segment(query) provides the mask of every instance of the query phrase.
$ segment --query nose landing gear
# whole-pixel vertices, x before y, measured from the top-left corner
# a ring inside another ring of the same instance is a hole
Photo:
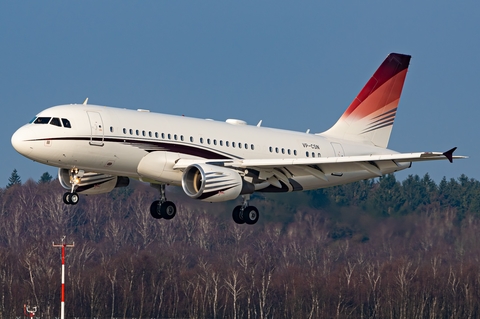
[[[63,196],[63,202],[68,205],[75,205],[78,203],[79,199],[79,195],[75,192],[65,192]]]
[[[80,183],[82,178],[84,174],[84,171],[77,168],[71,168],[69,174],[70,172],[70,177],[71,191],[69,192],[64,193],[63,198],[63,202],[68,205],[76,205],[79,201],[79,196],[75,191]]]

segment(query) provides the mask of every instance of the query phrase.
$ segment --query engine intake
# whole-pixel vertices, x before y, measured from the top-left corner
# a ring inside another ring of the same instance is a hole
[[[207,164],[193,164],[186,168],[182,177],[182,187],[185,193],[192,198],[212,202],[218,202],[231,200],[236,198],[241,194],[252,193],[254,189],[253,185],[244,181],[240,175],[235,171],[231,169],[219,166]]]

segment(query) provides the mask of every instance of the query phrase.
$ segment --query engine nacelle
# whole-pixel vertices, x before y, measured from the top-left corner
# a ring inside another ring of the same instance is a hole
[[[207,164],[193,164],[186,168],[182,177],[182,186],[185,193],[192,198],[212,202],[218,202],[231,200],[236,198],[241,194],[253,193],[254,189],[253,184],[245,182],[239,174],[234,170],[219,166]]]
[[[173,166],[178,158],[178,154],[170,152],[158,151],[154,151],[156,152],[151,152],[144,156],[139,163],[137,169],[137,173],[141,176],[143,181],[146,181],[143,179],[149,179],[167,184],[180,185],[181,173],[179,170],[174,170]]]
[[[124,187],[128,186],[129,182],[129,178],[127,177],[109,175],[105,174],[101,174],[93,172],[85,172],[80,178],[80,182],[76,190],[77,193],[88,194],[96,194],[107,193],[118,187]],[[58,178],[60,183],[62,187],[69,190],[71,189],[70,176],[70,171],[66,169],[59,168],[58,174]]]

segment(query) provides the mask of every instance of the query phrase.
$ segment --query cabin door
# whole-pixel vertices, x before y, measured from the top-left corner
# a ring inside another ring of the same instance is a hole
[[[343,148],[341,144],[332,142],[331,144],[333,148],[335,156],[336,157],[343,157],[345,154]]]
[[[90,123],[91,133],[90,145],[101,146],[105,145],[104,144],[104,131],[103,122],[100,113],[96,112],[87,111]]]

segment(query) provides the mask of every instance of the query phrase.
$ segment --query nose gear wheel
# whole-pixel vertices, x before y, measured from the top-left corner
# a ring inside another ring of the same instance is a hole
[[[69,174],[70,172],[70,177],[71,191],[69,192],[64,193],[63,198],[62,198],[64,203],[68,205],[76,205],[79,201],[79,196],[77,192],[75,191],[78,187],[84,174],[84,171],[77,168],[71,168]]]

